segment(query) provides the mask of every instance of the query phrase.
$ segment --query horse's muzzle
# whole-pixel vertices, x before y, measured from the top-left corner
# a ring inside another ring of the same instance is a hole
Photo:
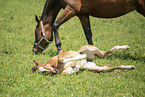
[[[32,52],[33,50],[33,52],[37,52],[37,49],[33,48]]]
[[[42,52],[42,50],[34,48],[33,49],[32,51],[37,54]]]

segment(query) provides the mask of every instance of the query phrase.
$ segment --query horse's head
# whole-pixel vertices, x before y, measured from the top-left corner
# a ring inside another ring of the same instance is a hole
[[[39,19],[38,18],[35,14],[35,19],[37,23],[37,25],[35,31],[35,39],[34,43],[33,50],[35,53],[39,53],[42,52],[46,47],[47,49],[47,47],[53,40],[53,38],[52,27],[48,24],[43,25],[43,22]]]

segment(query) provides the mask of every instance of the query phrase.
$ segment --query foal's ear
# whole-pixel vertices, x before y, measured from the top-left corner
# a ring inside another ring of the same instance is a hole
[[[40,21],[37,15],[35,15],[35,19],[38,24]]]
[[[37,65],[35,66],[41,65],[37,60],[33,60],[33,62]]]

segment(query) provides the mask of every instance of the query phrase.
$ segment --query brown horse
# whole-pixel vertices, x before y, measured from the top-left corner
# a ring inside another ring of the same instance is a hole
[[[92,39],[92,35],[89,18],[90,15],[95,17],[104,18],[112,18],[120,16],[132,11],[135,10],[144,16],[145,16],[145,0],[47,0],[45,4],[44,9],[42,15],[40,19],[36,16],[35,17],[37,24],[35,32],[35,40],[33,50],[35,53],[41,52],[49,45],[52,40],[53,42],[53,32],[51,31],[54,31],[55,41],[56,47],[57,45],[57,50],[58,52],[62,51],[61,48],[61,42],[59,37],[58,30],[59,26],[68,20],[75,16],[77,16],[80,20],[81,23],[84,30],[85,35],[88,42],[88,44],[93,45]],[[63,12],[56,22],[55,21],[57,15],[62,8],[64,8],[64,10]]]

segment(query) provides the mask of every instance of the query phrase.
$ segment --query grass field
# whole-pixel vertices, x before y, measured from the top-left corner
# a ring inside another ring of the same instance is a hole
[[[38,72],[34,73],[31,73],[31,69],[35,64],[33,63],[33,59],[37,60],[41,63],[45,63],[49,58],[57,54],[57,50],[53,41],[48,48],[41,54],[36,55],[32,51],[33,44],[34,38],[34,31],[36,24],[34,19],[34,15],[41,15],[43,7],[45,0],[0,0],[0,97],[34,97],[32,96],[40,97],[46,97],[44,96],[53,97],[72,97],[70,96],[79,97],[92,97],[96,96],[100,97],[104,97],[108,96],[113,97],[145,97],[145,18],[141,15],[134,11],[126,15],[113,19],[102,19],[90,17],[92,30],[93,34],[93,39],[94,45],[98,47],[101,50],[107,50],[111,48],[116,45],[128,45],[132,48],[126,51],[121,51],[115,52],[103,59],[97,57],[93,60],[97,65],[102,66],[109,64],[110,66],[125,65],[132,65],[136,66],[136,70],[116,70],[112,72],[107,72],[95,73],[87,70],[81,71],[77,73],[69,75],[57,75],[53,76],[47,75],[42,75]],[[62,48],[67,51],[68,50],[78,50],[82,46],[87,44],[81,25],[77,17],[75,17],[68,22],[62,25],[59,30],[62,43]]]

